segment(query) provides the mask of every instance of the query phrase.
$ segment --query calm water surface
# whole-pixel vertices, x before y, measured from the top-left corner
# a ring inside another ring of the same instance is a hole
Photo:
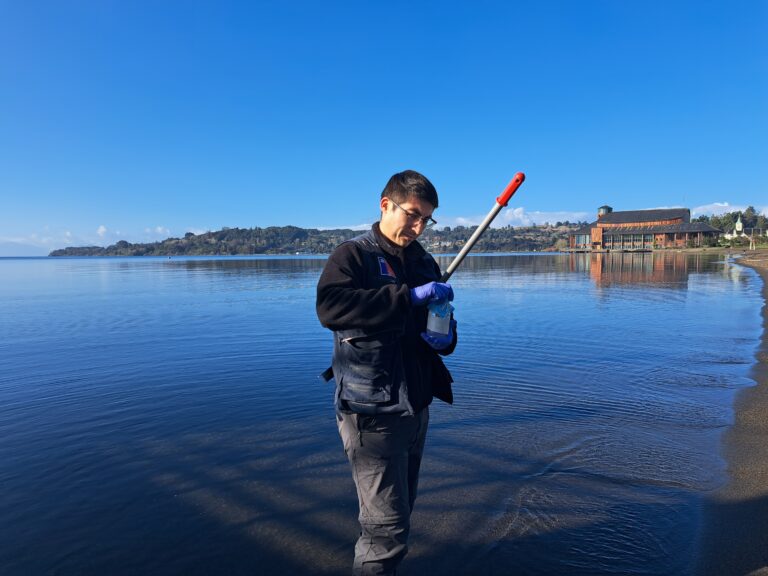
[[[316,378],[330,361],[331,342],[314,315],[314,291],[324,258],[0,259],[0,574],[9,575],[62,574],[347,574],[357,530],[354,489],[335,427],[331,387]],[[753,383],[749,377],[761,329],[759,277],[715,255],[624,254],[620,255],[502,255],[470,257],[454,277],[460,345],[448,362],[455,378],[456,405],[434,404],[410,553],[402,574],[688,574],[695,554],[701,499],[725,480],[719,436],[731,422],[734,393]]]

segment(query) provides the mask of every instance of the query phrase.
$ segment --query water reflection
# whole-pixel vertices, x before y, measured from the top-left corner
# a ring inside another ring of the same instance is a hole
[[[643,253],[573,253],[568,255],[568,269],[572,272],[588,273],[597,287],[605,287],[616,285],[645,285],[652,284],[656,287],[683,288],[688,282],[689,275],[711,269],[713,263],[722,259],[720,255],[707,255],[699,253],[690,254],[674,252],[647,252]]]
[[[182,268],[190,272],[203,271],[209,273],[245,275],[264,274],[273,275],[277,273],[295,274],[320,273],[325,265],[326,257],[319,256],[317,257],[248,258],[239,259],[233,258],[201,259],[168,260],[167,265],[173,267]]]
[[[356,528],[356,497],[334,424],[331,388],[316,377],[329,363],[331,342],[314,315],[315,285],[326,258],[77,258],[0,262],[0,484],[0,572],[4,574],[300,574],[347,574]],[[430,442],[413,530],[413,548],[402,574],[687,574],[692,556],[699,497],[719,484],[724,466],[718,459],[719,434],[729,424],[732,393],[750,384],[748,372],[759,331],[760,296],[749,285],[754,278],[715,254],[660,253],[587,255],[545,254],[472,255],[454,276],[461,345],[447,361],[456,380],[456,406],[433,405]],[[444,269],[453,257],[438,256]]]
[[[569,272],[568,262],[562,254],[544,253],[528,254],[512,253],[510,254],[471,254],[462,263],[456,273],[456,277],[465,276],[477,277],[491,271],[504,273],[510,275],[533,274],[560,274]],[[453,255],[436,255],[436,259],[442,270],[446,269],[453,259]]]

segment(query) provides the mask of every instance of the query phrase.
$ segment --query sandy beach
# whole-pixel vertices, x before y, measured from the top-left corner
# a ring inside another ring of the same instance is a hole
[[[736,401],[734,424],[725,434],[723,442],[723,455],[727,463],[728,483],[709,498],[705,505],[698,574],[709,576],[726,576],[735,575],[768,576],[768,249],[747,253],[739,259],[738,263],[755,269],[763,279],[762,293],[765,301],[762,310],[764,331],[752,377],[757,385],[741,391]]]

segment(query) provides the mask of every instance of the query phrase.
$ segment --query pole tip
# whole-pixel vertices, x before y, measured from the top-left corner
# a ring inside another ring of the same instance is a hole
[[[507,186],[503,193],[496,199],[497,203],[501,206],[506,207],[510,199],[514,194],[525,179],[525,174],[522,172],[517,172],[513,178]]]

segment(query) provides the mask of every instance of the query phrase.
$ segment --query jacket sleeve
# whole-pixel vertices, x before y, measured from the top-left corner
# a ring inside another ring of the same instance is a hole
[[[410,308],[410,293],[407,285],[387,284],[377,288],[369,288],[365,286],[366,273],[364,255],[353,243],[347,242],[338,247],[330,257],[321,275],[317,288],[316,311],[322,325],[332,330],[356,329],[375,329],[380,331],[403,328]]]

